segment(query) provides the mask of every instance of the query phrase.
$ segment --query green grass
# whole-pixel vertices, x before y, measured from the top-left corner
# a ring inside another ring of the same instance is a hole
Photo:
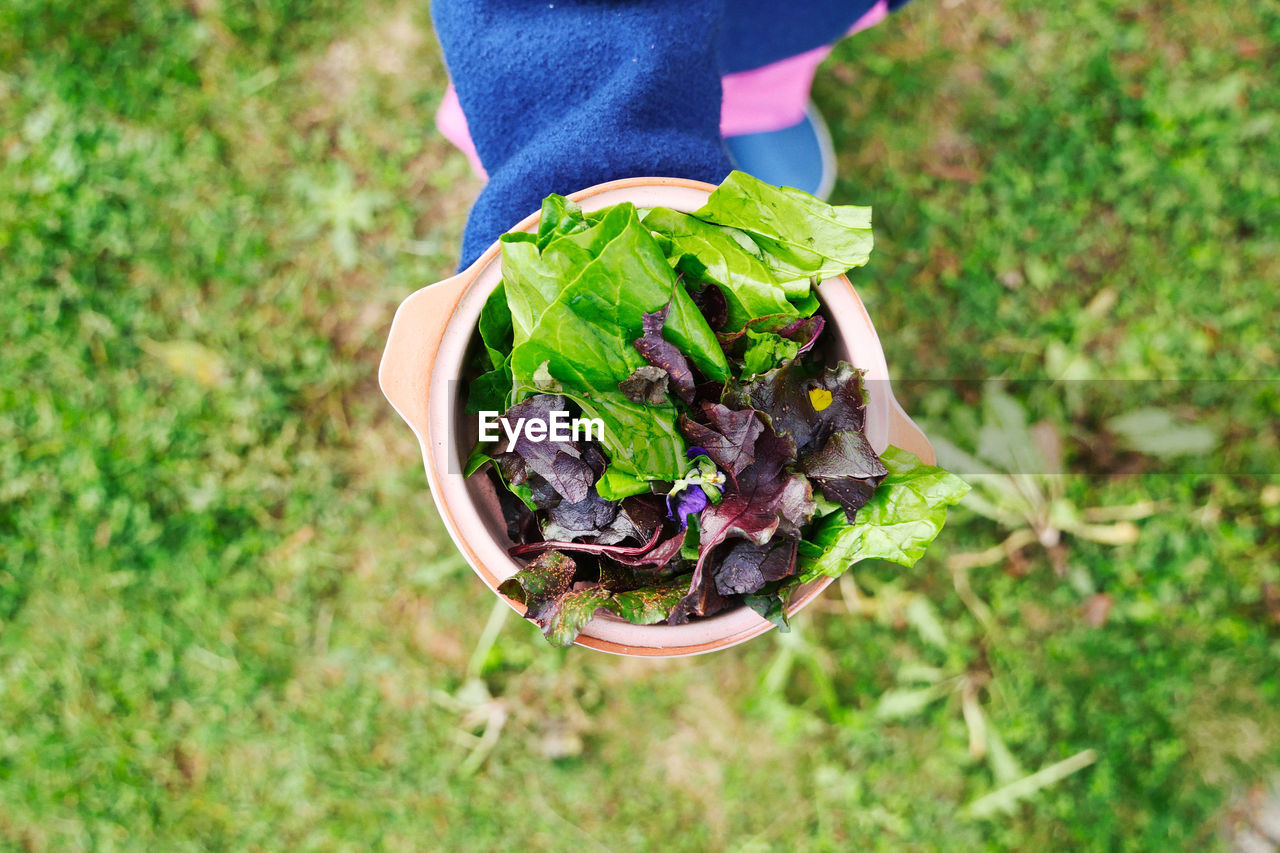
[[[972,377],[1005,379],[1019,405],[1062,441],[1061,510],[1159,503],[1124,545],[1075,537],[964,563],[1027,526],[960,509],[931,555],[913,570],[864,565],[797,619],[796,629],[709,657],[654,663],[551,648],[513,615],[482,643],[493,600],[451,546],[428,497],[415,442],[378,394],[373,373],[394,306],[411,291],[450,272],[475,181],[430,125],[446,79],[425,10],[379,3],[17,3],[0,9],[0,575],[0,846],[22,849],[730,849],[1198,849],[1220,845],[1231,801],[1280,765],[1280,445],[1278,439],[1280,224],[1280,6],[1261,4],[919,3],[837,49],[814,89],[841,149],[840,199],[876,207],[877,254],[856,279],[899,376],[907,403],[938,436],[972,449],[990,425]],[[1217,446],[1210,459],[1156,458],[1121,446],[1107,419],[1132,407],[1136,384],[1079,381],[1189,379],[1157,402],[1177,420],[1207,426]],[[988,792],[1084,752],[1097,760],[997,812],[967,808]]]

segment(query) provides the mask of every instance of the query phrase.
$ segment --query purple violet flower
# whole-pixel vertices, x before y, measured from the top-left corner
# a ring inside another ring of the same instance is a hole
[[[701,487],[696,485],[690,485],[675,495],[668,495],[666,499],[668,510],[668,517],[679,522],[681,530],[687,529],[687,515],[700,513],[708,504],[708,497]]]

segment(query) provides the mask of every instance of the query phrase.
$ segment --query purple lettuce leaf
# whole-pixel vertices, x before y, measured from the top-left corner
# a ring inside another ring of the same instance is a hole
[[[825,326],[825,320],[822,315],[816,314],[806,317],[797,317],[792,314],[777,314],[752,318],[738,331],[731,333],[718,333],[717,338],[727,351],[736,351],[736,345],[746,337],[748,332],[765,333],[773,333],[800,345],[797,353],[802,354],[812,349]]]
[[[798,354],[804,354],[813,348],[825,326],[825,320],[822,315],[816,314],[809,317],[799,318],[777,332],[781,336],[801,344]]]
[[[527,606],[525,617],[543,626],[549,612],[564,595],[570,590],[577,567],[576,563],[571,557],[556,551],[549,551],[540,555],[510,578],[503,581],[497,589],[500,593]]]
[[[556,540],[518,544],[508,548],[508,553],[513,556],[525,556],[553,549],[599,555],[606,555],[617,560],[645,555],[658,544],[662,528],[656,528],[649,539],[639,546],[610,545]]]
[[[639,544],[648,542],[665,521],[665,507],[662,497],[655,495],[631,496],[620,502],[602,499],[593,488],[585,500],[574,504],[563,501],[547,509],[547,520],[542,529],[541,536],[544,540],[567,542],[578,540],[594,545],[615,545],[629,539]],[[513,537],[513,541],[529,541],[528,537],[521,539]]]
[[[663,369],[668,375],[671,388],[688,404],[694,400],[695,381],[689,362],[676,346],[662,337],[662,332],[670,306],[669,302],[662,310],[644,314],[642,322],[643,336],[633,341],[633,346],[650,365]]]
[[[667,402],[668,372],[661,367],[647,364],[639,367],[626,379],[620,382],[618,387],[625,397],[633,402],[652,405],[662,405]]]
[[[816,508],[807,478],[784,467],[794,459],[794,444],[789,437],[775,435],[772,429],[766,429],[756,441],[755,461],[740,473],[736,481],[726,489],[719,504],[706,507],[699,517],[701,539],[699,557],[686,595],[672,613],[672,624],[679,624],[693,615],[704,615],[722,598],[708,568],[714,550],[728,538],[742,538],[758,545],[766,544],[780,529],[786,537],[798,537],[800,528],[810,520]]]
[[[652,535],[654,530],[662,526],[665,519],[665,504],[663,496],[649,494],[626,497],[621,502],[618,515],[610,526],[609,533],[619,535],[620,539],[631,538],[638,542],[646,542]]]
[[[525,541],[532,536],[536,536],[538,529],[537,517],[522,500],[506,487],[495,470],[488,473],[491,480],[503,517],[508,537],[515,542]]]
[[[730,600],[720,595],[709,574],[696,569],[694,575],[688,586],[671,610],[667,620],[669,625],[679,625],[687,623],[692,616],[709,616],[728,608]]]
[[[841,430],[863,430],[865,423],[865,407],[861,372],[844,362],[815,376],[808,375],[797,362],[793,361],[744,382],[730,382],[726,386],[723,402],[733,409],[754,408],[778,434],[788,436],[793,440],[800,455],[821,447],[832,433]],[[815,399],[821,400],[819,408],[815,407]]]
[[[832,434],[820,450],[804,456],[801,460],[801,468],[819,487],[824,497],[840,503],[849,521],[854,521],[857,511],[871,499],[877,487],[889,473],[870,445],[864,433],[859,430],[841,430]]]
[[[550,483],[535,474],[528,478],[525,485],[529,487],[531,500],[538,509],[547,509],[561,501],[561,497]]]
[[[494,457],[499,463],[508,482],[519,484],[527,479],[529,472],[536,473],[567,501],[577,503],[586,499],[597,476],[588,461],[583,459],[581,450],[572,441],[530,441],[522,429],[519,435],[506,452]],[[550,435],[550,417],[552,412],[567,410],[567,399],[560,395],[540,394],[530,397],[512,407],[502,416],[502,420],[513,423],[523,419],[526,424],[538,421],[545,422]]]
[[[548,520],[542,530],[543,538],[549,540],[571,540],[584,537],[598,538],[615,520],[619,510],[619,502],[602,499],[592,488],[584,500],[574,503],[563,501],[548,510]]]
[[[589,445],[582,452],[582,459],[586,462],[593,472],[597,481],[604,473],[608,464],[607,458],[594,446]]]
[[[723,471],[736,480],[739,473],[755,460],[755,445],[765,427],[752,409],[736,411],[717,403],[704,403],[702,407],[703,413],[709,425],[705,425],[682,415],[679,421],[679,428],[693,444],[703,449],[708,457]]]
[[[697,384],[695,387],[694,400],[690,405],[696,409],[704,403],[712,402],[719,403],[723,395],[725,386],[723,382],[708,381]]]
[[[767,543],[760,545],[747,541],[735,542],[720,561],[713,573],[717,591],[722,595],[748,594],[758,592],[767,582],[780,580],[793,574],[795,570],[798,537],[790,536],[784,538],[776,537]]]
[[[766,428],[756,442],[754,462],[740,473],[736,482],[727,487],[720,503],[709,507],[699,516],[702,554],[730,536],[739,536],[760,544],[768,541],[781,524],[790,533],[804,525],[815,510],[811,489],[805,477],[787,470],[785,466],[794,461],[794,445],[790,439]]]
[[[684,532],[682,530],[669,538],[658,543],[651,549],[642,554],[634,555],[624,555],[604,554],[603,557],[624,566],[633,567],[652,566],[656,569],[662,569],[679,555],[684,539]]]
[[[729,314],[727,300],[724,293],[718,285],[709,282],[701,290],[691,291],[691,296],[695,305],[699,308],[710,327],[714,330],[722,329],[728,321]]]

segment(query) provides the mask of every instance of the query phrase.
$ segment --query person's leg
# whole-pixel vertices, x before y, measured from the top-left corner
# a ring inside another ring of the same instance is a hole
[[[783,129],[802,122],[809,103],[810,91],[817,68],[830,52],[835,41],[881,22],[888,14],[888,0],[870,3],[851,23],[845,23],[833,36],[806,50],[742,70],[722,75],[722,96],[721,129],[725,137]],[[739,36],[740,49],[726,48],[725,41],[733,32],[745,29],[742,23],[731,26],[732,15],[727,21],[721,44],[721,64],[724,69],[731,55],[742,62],[745,55],[769,56],[770,52],[755,43],[755,39],[745,34]],[[810,37],[822,38],[820,28]],[[747,51],[755,48],[754,55]]]
[[[475,174],[483,180],[487,180],[487,173],[476,150],[475,145],[470,135],[466,117],[461,107],[454,85],[450,82],[440,105],[435,114],[435,124],[442,135],[466,156]]]
[[[825,196],[834,180],[834,155],[824,122],[809,104],[809,92],[818,66],[825,59],[835,41],[881,22],[902,0],[795,0],[787,5],[787,21],[780,22],[776,0],[727,0],[717,47],[721,79],[720,129],[735,165],[771,183],[794,186]],[[452,83],[434,118],[441,133],[467,156],[478,177],[488,178]]]
[[[824,121],[810,102],[810,91],[816,70],[829,53],[835,41],[881,22],[889,12],[888,0],[857,4],[819,0],[802,6],[800,18],[809,25],[781,43],[769,33],[771,18],[766,10],[755,8],[761,0],[733,0],[728,7],[721,45],[721,63],[750,63],[817,41],[819,45],[760,66],[726,74],[722,79],[721,131],[736,166],[772,184],[796,187],[826,199],[834,185],[836,166],[832,142]],[[851,13],[858,16],[849,23]]]

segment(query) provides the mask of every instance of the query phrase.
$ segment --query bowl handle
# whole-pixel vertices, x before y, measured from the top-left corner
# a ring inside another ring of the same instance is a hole
[[[930,465],[936,464],[936,455],[932,446],[924,432],[915,424],[895,398],[891,398],[889,418],[889,429],[890,443],[914,454],[924,463]]]
[[[405,299],[396,311],[379,369],[379,384],[384,395],[395,409],[414,431],[421,443],[426,440],[428,419],[427,395],[430,385],[430,376],[443,339],[446,327],[463,293],[474,277],[474,266],[450,278],[418,290]]]

